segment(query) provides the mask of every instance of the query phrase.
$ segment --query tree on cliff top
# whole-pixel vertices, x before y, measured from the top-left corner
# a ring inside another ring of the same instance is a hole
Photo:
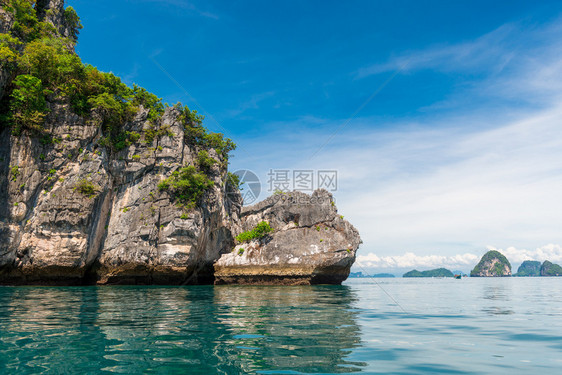
[[[7,87],[6,93],[0,102],[0,125],[10,127],[15,136],[27,131],[31,135],[46,137],[42,125],[49,109],[41,103],[54,101],[68,104],[77,115],[88,117],[94,113],[101,117],[101,126],[105,139],[102,143],[115,152],[129,146],[135,140],[150,143],[156,138],[170,134],[169,130],[159,128],[161,117],[168,106],[158,97],[135,85],[132,89],[126,85],[115,75],[98,71],[95,67],[83,63],[73,50],[81,26],[80,19],[72,7],[62,8],[63,1],[55,2],[56,9],[47,8],[52,4],[48,1],[20,0],[1,0],[2,8],[12,15],[14,22],[9,34],[0,34],[0,58],[3,68],[8,70],[14,78]],[[178,103],[174,108],[179,112],[178,119],[184,124],[185,141],[202,149],[215,149],[226,165],[230,152],[237,147],[231,140],[218,133],[210,133],[202,124],[203,116]],[[126,123],[132,121],[141,107],[148,110],[147,118],[153,127],[145,130],[142,141],[136,136],[131,138],[123,128]],[[66,39],[62,33],[67,34],[70,27],[70,37]],[[61,21],[62,25],[51,24]],[[37,97],[42,92],[42,98]]]

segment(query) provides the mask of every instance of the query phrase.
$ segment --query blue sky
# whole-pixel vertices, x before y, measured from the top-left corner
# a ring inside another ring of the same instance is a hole
[[[501,249],[515,265],[526,259],[562,261],[562,132],[560,124],[562,117],[562,6],[559,2],[499,1],[349,1],[185,1],[179,0],[91,1],[75,0],[67,2],[77,10],[84,25],[77,50],[84,61],[121,76],[126,83],[138,83],[172,104],[179,101],[206,115],[206,124],[211,130],[224,132],[239,145],[229,169],[253,169],[265,183],[269,169],[337,169],[339,186],[335,195],[340,212],[359,229],[364,240],[357,263],[369,271],[445,267],[469,270],[488,247]]]

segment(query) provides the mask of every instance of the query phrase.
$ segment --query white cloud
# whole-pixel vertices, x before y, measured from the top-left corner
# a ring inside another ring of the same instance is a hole
[[[401,269],[417,269],[421,270],[445,267],[453,270],[457,269],[470,270],[477,264],[483,254],[466,253],[447,256],[441,255],[417,255],[411,252],[408,252],[402,255],[380,256],[374,253],[363,254],[357,255],[356,266],[362,268],[373,268],[379,270],[393,271]],[[542,262],[546,260],[556,263],[562,263],[562,246],[557,244],[549,244],[532,250],[520,249],[513,247],[509,247],[505,249],[498,249],[492,246],[487,246],[487,250],[497,250],[506,256],[514,268],[512,271],[516,272],[516,266],[527,260],[533,260]]]
[[[509,261],[513,264],[517,264],[521,263],[526,260],[534,260],[542,262],[546,260],[556,263],[562,263],[562,246],[557,244],[550,244],[537,248],[534,250],[518,249],[514,247],[509,247],[505,249],[496,249],[507,257]]]
[[[515,55],[515,51],[511,35],[517,32],[516,26],[507,24],[500,27],[474,40],[451,45],[441,45],[429,47],[423,50],[404,52],[391,58],[387,62],[374,64],[360,69],[355,77],[362,78],[390,71],[400,70],[406,72],[421,69],[438,69],[447,72],[465,70],[469,70],[473,73],[483,70],[497,72],[501,71]]]
[[[335,195],[340,212],[358,228],[365,242],[358,255],[376,253],[381,262],[435,266],[445,264],[461,254],[460,264],[471,255],[482,253],[490,242],[510,253],[512,248],[533,248],[545,243],[562,243],[562,126],[562,96],[558,93],[562,87],[562,66],[557,51],[562,51],[562,28],[551,27],[546,30],[529,32],[527,38],[536,39],[546,36],[537,47],[527,51],[525,57],[520,53],[515,64],[502,75],[475,83],[468,93],[459,92],[458,97],[469,102],[479,90],[492,97],[516,99],[515,104],[495,110],[488,106],[480,111],[466,112],[459,101],[453,114],[434,111],[431,116],[396,120],[383,120],[376,118],[357,118],[341,132],[314,158],[309,158],[332,134],[324,129],[338,129],[345,120],[316,119],[313,127],[305,117],[293,123],[271,124],[270,128],[291,131],[269,134],[266,138],[247,140],[240,146],[249,152],[239,152],[233,162],[235,167],[248,168],[258,172],[265,183],[269,168],[338,169],[339,188]],[[479,39],[468,49],[479,54],[483,44],[492,48],[495,40],[504,49],[511,34],[522,35],[511,28],[500,29],[494,34]],[[513,262],[518,263],[522,256],[533,256],[534,252],[513,250]],[[556,247],[548,254],[552,261],[557,261]],[[394,256],[405,251],[411,252],[417,256]],[[467,47],[463,45],[449,49],[455,51]],[[528,106],[539,100],[540,106]]]
[[[380,257],[373,253],[365,255],[358,255],[356,262],[358,266],[368,268],[387,269],[391,270],[405,268],[418,268],[422,269],[443,267],[452,268],[464,268],[475,265],[479,259],[477,255],[469,253],[451,256],[433,255],[428,255],[420,256],[410,252],[401,255],[391,256],[382,256]]]

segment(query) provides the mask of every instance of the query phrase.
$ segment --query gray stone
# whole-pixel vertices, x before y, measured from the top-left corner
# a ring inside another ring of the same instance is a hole
[[[223,255],[215,264],[215,284],[237,283],[242,284],[338,284],[347,278],[361,240],[356,229],[338,214],[331,194],[324,190],[317,190],[311,196],[298,192],[274,195],[257,205],[243,209],[241,215],[241,225],[236,234],[253,229],[260,221],[267,221],[275,231],[263,238],[254,240],[248,243],[238,243],[230,253]]]

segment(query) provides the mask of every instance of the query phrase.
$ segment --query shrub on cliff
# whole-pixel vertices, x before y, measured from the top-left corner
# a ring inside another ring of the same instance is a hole
[[[172,175],[159,183],[158,187],[160,191],[171,191],[175,199],[184,207],[189,209],[194,208],[197,203],[202,197],[206,191],[214,185],[214,182],[207,177],[204,173],[200,172],[193,166],[184,166],[177,171],[173,171]]]
[[[226,181],[229,186],[233,189],[236,190],[242,190],[242,186],[245,182],[240,181],[240,177],[234,173],[228,172]]]
[[[252,230],[240,233],[236,238],[237,241],[242,242],[248,242],[254,239],[259,239],[265,237],[269,233],[274,231],[274,230],[267,221],[262,221],[256,225],[256,227]]]
[[[34,76],[28,75],[19,75],[13,82],[15,88],[12,93],[12,99],[10,104],[11,116],[14,127],[12,131],[16,135],[20,133],[22,129],[40,130],[47,111],[45,96],[49,91],[43,88],[42,81]]]
[[[212,167],[216,164],[216,160],[209,156],[208,152],[204,150],[203,150],[198,153],[197,160],[197,162],[199,169],[203,171],[207,174],[210,174],[212,170]]]
[[[92,182],[86,179],[82,179],[75,185],[74,189],[80,193],[90,198],[94,197],[97,193],[98,189]]]
[[[77,14],[73,7],[70,6],[65,9],[64,16],[66,23],[70,30],[71,38],[76,41],[78,37],[79,33],[79,30],[83,28],[83,27]]]
[[[19,54],[16,48],[22,43],[18,39],[11,36],[12,35],[4,34],[0,33],[0,61],[2,64],[2,66],[10,67],[19,60]]]

